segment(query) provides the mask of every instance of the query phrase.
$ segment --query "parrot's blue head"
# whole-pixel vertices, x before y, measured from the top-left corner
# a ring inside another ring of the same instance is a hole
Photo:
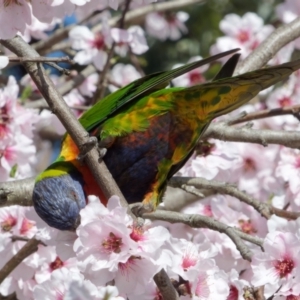
[[[49,226],[62,230],[70,230],[74,231],[80,223],[80,210],[86,206],[86,198],[84,193],[80,176],[67,173],[62,175],[51,177],[45,177],[37,181],[34,187],[33,194],[33,201],[36,212]]]

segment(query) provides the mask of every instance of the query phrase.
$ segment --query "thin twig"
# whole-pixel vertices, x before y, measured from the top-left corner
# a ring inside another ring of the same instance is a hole
[[[79,21],[76,25],[74,24],[55,30],[55,32],[46,39],[40,41],[32,45],[33,50],[34,49],[41,54],[45,54],[50,52],[54,52],[52,47],[54,47],[61,41],[67,38],[68,36],[69,31],[73,28],[78,25],[82,25],[83,24],[100,12],[92,12],[91,14]]]
[[[190,192],[194,191],[186,188],[186,186],[192,186],[198,189],[205,188],[214,190],[221,194],[226,194],[234,197],[247,204],[251,206],[256,210],[264,217],[268,220],[272,214],[270,210],[270,206],[257,200],[251,196],[244,192],[240,191],[237,187],[232,184],[225,183],[216,181],[210,181],[203,178],[183,177],[174,177],[169,181],[169,185],[176,187],[180,187]]]
[[[23,241],[27,242],[31,240],[31,239],[25,236],[18,236],[15,235],[11,236],[11,238],[12,242],[19,241]],[[38,240],[40,245],[46,246],[48,245],[43,242],[39,240]]]
[[[249,248],[245,244],[241,239],[245,236],[244,232],[242,236],[239,231],[229,226],[211,218],[204,216],[193,214],[185,214],[176,212],[166,211],[161,211],[157,210],[157,211],[150,213],[145,213],[141,216],[144,218],[154,220],[160,220],[172,223],[182,223],[194,228],[207,228],[226,234],[234,243],[244,259],[251,261],[252,254]],[[262,241],[259,245],[262,246]]]
[[[92,104],[96,103],[99,100],[103,98],[106,87],[105,83],[107,74],[109,71],[111,63],[111,61],[114,51],[116,44],[115,40],[112,44],[108,54],[107,60],[101,74],[99,74],[99,79],[97,84],[97,88],[93,97]],[[131,0],[125,0],[125,5],[120,18],[119,22],[119,28],[123,29],[125,25],[124,21],[125,17],[128,12]]]
[[[43,56],[35,57],[20,57],[10,56],[8,57],[10,62],[43,62],[41,63],[53,62],[57,63],[62,62],[66,62],[71,64],[75,64],[74,60],[67,56],[61,57],[41,57]]]
[[[279,209],[275,207],[272,207],[271,209],[272,213],[276,215],[277,216],[290,220],[295,220],[299,218],[300,217],[300,213],[298,212],[288,211],[284,209]]]
[[[8,275],[22,262],[25,258],[29,256],[33,253],[37,251],[40,241],[34,238],[31,238],[18,252],[18,253],[13,256],[4,266],[0,271],[0,285]]]
[[[157,273],[154,277],[154,280],[164,300],[179,300],[179,296],[171,281],[166,272],[163,268],[161,271]]]
[[[44,63],[54,68],[55,69],[56,69],[61,73],[65,75],[69,75],[68,76],[71,74],[70,70],[69,70],[65,68],[63,68],[54,63],[50,62],[46,62]]]
[[[258,111],[250,113],[248,113],[244,116],[231,122],[232,125],[255,120],[271,117],[277,116],[288,115],[298,116],[300,112],[300,105],[293,105],[295,106],[279,107],[281,108],[267,109]]]
[[[87,67],[82,70],[79,74],[75,76],[70,80],[64,80],[64,81],[60,83],[60,85],[57,90],[62,95],[64,95],[71,91],[72,89],[77,87],[84,82],[88,76],[89,76],[97,71],[95,67],[92,65],[88,65]],[[49,109],[49,107],[47,103],[44,99],[37,99],[37,100],[25,103],[25,107],[29,108],[42,109]]]
[[[256,210],[264,217],[268,219],[274,214],[280,217],[288,219],[296,219],[300,216],[300,212],[295,212],[287,211],[283,209],[279,209],[272,206],[266,203],[261,202],[256,199],[248,194],[244,192],[239,190],[235,185],[224,182],[213,181],[209,181],[203,178],[185,177],[173,177],[168,182],[169,186],[175,187],[179,187],[189,192],[201,197],[195,188],[200,189],[206,189],[213,190],[221,194],[230,195],[251,206]]]
[[[145,75],[144,71],[141,66],[136,55],[132,53],[132,52],[129,48],[129,57],[132,64],[134,66],[141,76],[141,77],[145,76]]]
[[[100,75],[99,73],[99,78],[97,84],[97,88],[93,96],[93,101],[92,99],[91,104],[94,104],[101,99],[102,99],[106,88],[105,79],[106,81],[106,76],[109,70],[111,62],[111,59],[113,55],[115,46],[116,44],[117,43],[113,42],[108,54],[106,63],[101,73]]]
[[[71,64],[75,64],[75,61],[68,57],[69,56],[59,57],[52,57],[54,58],[48,57],[34,57],[30,58],[26,57],[14,57],[10,56],[8,57],[10,62],[17,62],[21,63],[28,62],[37,62],[44,63],[56,69],[60,72],[66,75],[70,75],[70,70],[63,68],[57,65],[57,63],[62,62],[70,63]]]

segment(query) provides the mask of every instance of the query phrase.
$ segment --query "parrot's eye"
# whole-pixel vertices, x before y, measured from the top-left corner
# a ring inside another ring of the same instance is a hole
[[[73,200],[77,201],[78,199],[77,195],[75,191],[71,190],[70,195],[70,196]]]

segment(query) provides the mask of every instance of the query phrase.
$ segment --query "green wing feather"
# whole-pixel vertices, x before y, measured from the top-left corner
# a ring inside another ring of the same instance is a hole
[[[215,81],[226,78],[231,77],[232,77],[233,74],[239,59],[241,55],[239,52],[238,54],[234,54],[231,58],[230,57],[222,67],[218,73],[214,78],[213,81]]]
[[[232,76],[233,74],[241,54],[235,54],[230,58],[229,58],[225,64],[222,67],[218,73],[213,80],[214,81],[215,81],[227,78]],[[189,159],[193,153],[195,149],[192,149],[185,159],[180,162],[180,163],[173,165],[169,171],[167,179],[169,179],[182,168]],[[203,127],[203,131],[204,133],[206,129],[209,125],[210,123],[209,121],[204,129]]]
[[[121,107],[130,102],[136,99],[166,87],[171,80],[196,68],[209,63],[223,57],[231,54],[240,50],[241,49],[233,49],[207,58],[196,62],[191,63],[169,71],[160,72],[149,75],[139,79],[109,95],[93,106],[93,107],[83,114],[79,120],[83,127],[88,131],[97,126],[110,117]]]

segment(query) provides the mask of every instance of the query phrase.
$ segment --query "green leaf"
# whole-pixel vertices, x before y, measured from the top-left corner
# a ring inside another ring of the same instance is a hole
[[[13,178],[17,175],[16,174],[18,166],[16,163],[11,169],[9,175],[12,179]]]
[[[21,103],[23,103],[31,96],[32,92],[32,88],[30,86],[26,86],[22,92],[21,97],[20,96]]]

